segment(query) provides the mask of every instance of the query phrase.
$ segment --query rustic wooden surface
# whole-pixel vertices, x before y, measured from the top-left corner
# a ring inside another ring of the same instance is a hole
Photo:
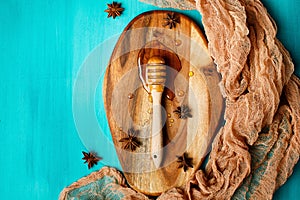
[[[120,1],[125,9],[122,17],[114,19],[106,18],[106,4],[112,1],[78,0],[68,1],[54,0],[50,1],[30,0],[2,0],[0,4],[0,81],[0,105],[1,109],[0,116],[0,146],[1,150],[0,173],[1,184],[0,189],[2,199],[17,199],[30,200],[35,199],[50,200],[57,199],[59,192],[65,187],[82,177],[102,167],[101,163],[90,170],[83,164],[81,151],[87,148],[80,139],[73,117],[72,104],[72,96],[76,75],[85,59],[92,52],[95,47],[115,34],[121,33],[130,20],[142,12],[158,8],[135,1]],[[277,35],[290,52],[295,63],[296,73],[300,77],[300,58],[299,41],[300,29],[299,12],[300,2],[296,0],[279,1],[275,0],[262,0],[277,23],[279,30]],[[274,199],[294,200],[299,198],[300,192],[300,164],[298,164],[293,174],[286,184],[276,192]],[[179,11],[193,18],[201,25],[200,15],[195,11]],[[99,152],[107,164],[109,160],[118,159],[109,154],[105,155]],[[106,65],[110,55],[100,57]],[[98,126],[105,127],[107,122],[103,119]],[[105,51],[112,50],[114,43]]]
[[[173,30],[163,26],[169,11],[151,11],[143,14],[131,21],[120,38],[116,45],[109,65],[105,75],[103,90],[104,102],[113,139],[122,167],[128,182],[135,189],[149,195],[157,195],[173,187],[182,187],[191,175],[201,164],[208,151],[211,139],[214,135],[217,126],[222,119],[223,103],[221,94],[218,85],[220,78],[208,53],[204,36],[196,24],[185,16],[176,12],[175,16],[180,17],[180,21]],[[151,128],[152,116],[150,110],[152,105],[148,98],[149,94],[145,90],[139,77],[138,60],[142,60],[141,64],[145,64],[153,56],[160,56],[165,59],[167,66],[176,66],[181,65],[180,70],[176,77],[168,72],[166,87],[175,93],[175,99],[162,98],[162,104],[166,112],[166,122],[163,130],[164,150],[164,161],[161,168],[157,169],[151,158]],[[122,149],[124,144],[120,141],[132,127],[138,131],[138,137],[142,145],[133,152]],[[178,168],[177,156],[182,156],[186,151],[189,157],[193,158],[193,167],[184,172],[182,168]],[[184,105],[190,106],[192,118],[184,119],[179,119],[173,111],[178,107]],[[132,98],[127,97],[132,94]]]

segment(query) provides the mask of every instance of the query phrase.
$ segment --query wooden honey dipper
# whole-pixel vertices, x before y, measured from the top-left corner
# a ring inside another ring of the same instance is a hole
[[[164,86],[166,81],[166,67],[165,62],[163,58],[156,56],[152,56],[148,61],[146,67],[146,72],[145,76],[146,80],[145,80],[149,90],[148,91],[152,98],[152,129],[151,142],[152,140],[151,147],[151,155],[155,165],[157,168],[161,165],[163,158],[163,153],[162,149],[163,145],[163,137],[162,130],[163,126],[162,123],[161,106],[161,102],[162,94],[164,90]]]

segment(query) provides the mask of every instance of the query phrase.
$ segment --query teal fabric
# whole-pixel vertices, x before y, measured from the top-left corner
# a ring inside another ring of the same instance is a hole
[[[109,199],[118,200],[123,198],[125,196],[120,192],[117,191],[112,187],[119,183],[117,181],[114,177],[106,176],[104,176],[104,177],[96,181],[76,189],[75,189],[68,193],[66,200],[102,200]]]
[[[288,143],[285,141],[290,141],[293,134],[292,129],[288,121],[288,115],[286,110],[286,115],[283,116],[278,123],[274,123],[271,127],[265,127],[259,136],[258,140],[251,146],[249,150],[252,156],[251,165],[252,170],[250,175],[245,179],[243,183],[235,192],[232,198],[233,200],[248,199],[254,199],[253,194],[260,191],[260,184],[262,181],[262,179],[269,179],[262,182],[274,183],[281,178],[282,174],[275,174],[273,171],[268,170],[269,167],[275,167],[279,168],[280,162],[282,157],[278,156],[279,155],[284,156],[283,152],[287,149]],[[274,173],[272,177],[270,173]],[[276,188],[268,188],[271,190]],[[274,155],[277,155],[275,159]],[[277,126],[279,127],[277,130]]]
[[[82,69],[85,60],[99,45],[113,36],[121,33],[130,20],[142,12],[159,8],[141,3],[135,0],[120,0],[125,10],[122,16],[116,19],[106,18],[106,3],[112,3],[108,1],[96,0],[75,0],[71,1],[57,0],[0,0],[0,89],[1,93],[0,104],[1,111],[0,116],[0,151],[1,157],[0,161],[1,199],[17,199],[30,200],[34,199],[51,200],[56,199],[62,189],[73,182],[106,164],[118,167],[117,159],[112,145],[103,148],[99,146],[99,156],[103,157],[103,161],[90,170],[83,164],[81,150],[91,150],[97,146],[97,142],[86,141],[79,133],[77,126],[74,122],[73,91],[78,72]],[[295,64],[295,73],[300,77],[300,52],[299,48],[300,24],[300,17],[299,13],[300,1],[296,0],[264,0],[263,2],[266,6],[278,25],[278,37],[290,52]],[[292,176],[285,185],[276,192],[274,199],[283,199],[287,200],[298,199],[300,192],[300,164],[298,164]],[[103,109],[97,109],[97,118],[103,133],[109,135]],[[195,20],[201,26],[200,15],[195,11],[180,11]],[[114,41],[108,45],[103,57],[98,59],[107,64],[109,58],[108,53],[114,47]],[[94,106],[98,108],[103,104],[100,97]],[[92,128],[84,130],[88,134],[94,131]]]

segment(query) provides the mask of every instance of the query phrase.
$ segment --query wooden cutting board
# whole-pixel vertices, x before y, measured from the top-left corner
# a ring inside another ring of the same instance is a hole
[[[193,174],[201,164],[210,149],[211,142],[221,121],[223,113],[223,100],[218,85],[220,78],[213,61],[209,55],[205,38],[196,24],[185,15],[169,11],[150,11],[142,14],[133,19],[125,29],[119,39],[112,54],[105,76],[103,90],[104,103],[111,132],[115,147],[126,178],[131,187],[145,194],[155,196],[173,187],[182,187]],[[163,121],[163,140],[164,146],[162,150],[164,157],[162,165],[158,168],[154,165],[151,155],[151,143],[152,103],[148,93],[144,88],[140,77],[142,66],[153,56],[162,56],[170,68],[167,74],[167,81],[162,99]],[[178,107],[185,107],[185,111],[180,118],[178,114]],[[186,168],[183,159],[187,160]]]

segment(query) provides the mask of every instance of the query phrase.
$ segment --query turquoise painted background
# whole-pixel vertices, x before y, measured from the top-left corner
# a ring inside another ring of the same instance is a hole
[[[72,95],[84,93],[84,86],[82,91],[74,90],[80,71],[87,76],[87,71],[82,71],[86,58],[92,56],[95,51],[103,50],[103,58],[99,58],[99,63],[106,63],[110,52],[114,45],[115,39],[107,40],[112,36],[120,33],[130,20],[142,12],[159,8],[141,3],[135,0],[130,1],[120,0],[125,10],[123,16],[114,20],[105,16],[106,3],[112,3],[108,1],[96,0],[75,0],[71,1],[49,0],[0,0],[0,46],[1,50],[0,69],[0,110],[0,146],[1,150],[0,169],[0,191],[1,199],[19,199],[28,200],[35,199],[50,200],[57,199],[60,192],[64,187],[93,171],[98,170],[103,164],[99,164],[90,170],[83,164],[81,150],[92,149],[97,142],[87,141],[84,135],[94,134],[95,129],[88,130],[88,127],[78,132],[78,125],[74,119],[74,109],[80,108]],[[278,37],[290,52],[294,61],[297,75],[300,76],[300,54],[299,43],[300,29],[299,0],[263,0],[266,6],[278,25],[279,30]],[[274,199],[299,199],[300,193],[300,164],[298,164],[292,176],[288,181],[275,195]],[[109,144],[99,154],[104,158],[103,163],[118,166],[114,151]],[[97,118],[104,133],[107,129],[104,113],[96,109]],[[184,13],[197,21],[201,27],[200,15],[195,11],[185,11]],[[97,101],[95,107],[101,104]]]

